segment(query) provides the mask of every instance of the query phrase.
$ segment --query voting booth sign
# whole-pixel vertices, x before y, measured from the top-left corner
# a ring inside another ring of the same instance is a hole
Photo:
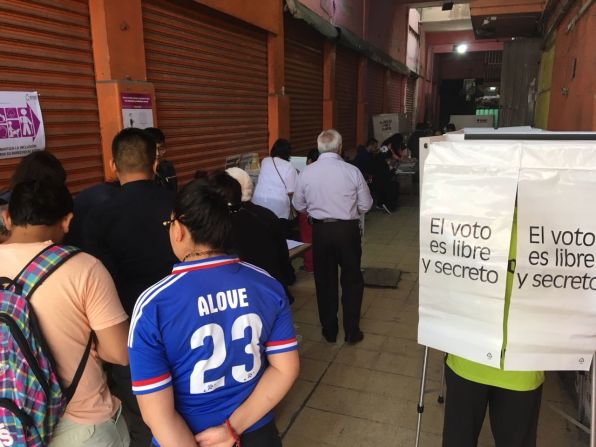
[[[565,141],[563,134],[560,141],[526,141],[521,135],[516,138],[431,142],[425,163],[421,199],[420,224],[420,274],[418,343],[487,365],[508,370],[588,370],[596,347],[596,208],[590,204],[596,193],[596,141]],[[514,213],[517,206],[517,236],[516,259],[509,259]],[[511,273],[509,312],[504,311],[508,269]]]
[[[588,370],[596,345],[596,207],[592,205],[596,192],[596,142],[544,142],[524,142],[518,189],[517,258],[508,323],[508,332],[505,356],[505,368],[512,370]]]
[[[504,298],[512,216],[517,184],[520,144],[499,144],[486,148],[479,144],[440,142],[432,145],[425,166],[425,179],[422,188],[420,224],[420,274],[419,343],[495,367],[499,367],[502,336]]]

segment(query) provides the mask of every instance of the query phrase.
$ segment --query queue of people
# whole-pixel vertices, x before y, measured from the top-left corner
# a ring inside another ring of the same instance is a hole
[[[177,192],[168,164],[157,177],[165,143],[164,133],[130,128],[122,131],[113,139],[111,167],[119,181],[95,186],[73,200],[65,185],[66,172],[50,152],[36,152],[24,158],[12,177],[0,228],[0,301],[21,331],[2,334],[16,345],[31,337],[32,353],[3,360],[17,369],[12,383],[3,383],[2,399],[15,401],[13,405],[0,405],[0,415],[17,445],[82,446],[213,446],[278,447],[282,444],[271,412],[293,385],[299,373],[298,343],[291,313],[293,275],[286,243],[294,211],[299,213],[300,233],[306,241],[312,240],[312,264],[322,338],[330,343],[337,343],[340,279],[344,342],[355,345],[365,338],[359,324],[364,286],[361,268],[361,218],[374,204],[388,205],[383,176],[403,150],[403,139],[393,137],[381,146],[372,138],[351,165],[342,159],[342,136],[333,129],[322,131],[304,169],[298,174],[289,161],[291,146],[287,140],[278,140],[263,163],[256,189],[247,173],[238,168],[200,174]],[[450,355],[447,360],[447,401],[443,446],[475,447],[487,405],[490,409],[497,447],[535,447],[543,373],[509,374]],[[56,405],[44,405],[26,399],[15,389],[26,381],[26,396],[36,396],[55,383]],[[74,220],[76,233],[68,234]],[[44,368],[34,366],[37,357]]]

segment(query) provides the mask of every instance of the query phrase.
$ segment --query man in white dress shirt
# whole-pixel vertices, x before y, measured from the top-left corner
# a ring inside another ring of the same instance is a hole
[[[322,132],[317,139],[320,155],[317,161],[307,166],[299,175],[292,202],[297,211],[308,213],[313,225],[313,252],[315,281],[320,321],[324,338],[333,344],[336,340],[338,331],[338,267],[342,267],[340,279],[342,290],[343,322],[345,341],[351,344],[357,343],[364,338],[359,326],[364,283],[360,267],[361,259],[361,238],[359,226],[359,217],[370,209],[373,203],[367,184],[358,168],[345,162],[341,157],[342,143],[341,135],[335,130],[331,129]]]

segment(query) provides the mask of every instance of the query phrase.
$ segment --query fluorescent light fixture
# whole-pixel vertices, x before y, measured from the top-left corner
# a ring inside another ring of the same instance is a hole
[[[491,91],[496,91],[497,89],[497,87],[495,86],[490,86],[489,89]]]
[[[444,1],[442,5],[442,11],[450,11],[453,9],[454,3],[453,1]]]
[[[468,49],[468,45],[464,43],[463,43],[455,46],[455,51],[460,54],[462,54],[466,53]]]

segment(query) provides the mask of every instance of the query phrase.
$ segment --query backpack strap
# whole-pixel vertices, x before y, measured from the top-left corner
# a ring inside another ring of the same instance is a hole
[[[14,285],[19,289],[19,293],[29,301],[34,291],[56,270],[69,259],[80,252],[80,249],[72,246],[54,244],[45,248],[32,259],[21,271],[13,281]],[[78,366],[70,386],[63,391],[67,403],[72,399],[83,373],[90,354],[93,338],[91,333],[81,360]],[[32,326],[43,346],[44,351],[49,358],[55,372],[56,371],[54,359],[43,338],[34,313],[32,308],[31,311]]]
[[[81,251],[76,247],[54,244],[45,248],[32,259],[21,271],[13,281],[20,289],[20,294],[29,300],[33,292],[59,267],[66,261]]]
[[[62,391],[66,399],[66,403],[70,402],[75,393],[77,387],[81,379],[87,363],[90,353],[92,345],[93,338],[92,334],[90,334],[86,347],[80,362],[78,366],[72,381],[68,388]]]

